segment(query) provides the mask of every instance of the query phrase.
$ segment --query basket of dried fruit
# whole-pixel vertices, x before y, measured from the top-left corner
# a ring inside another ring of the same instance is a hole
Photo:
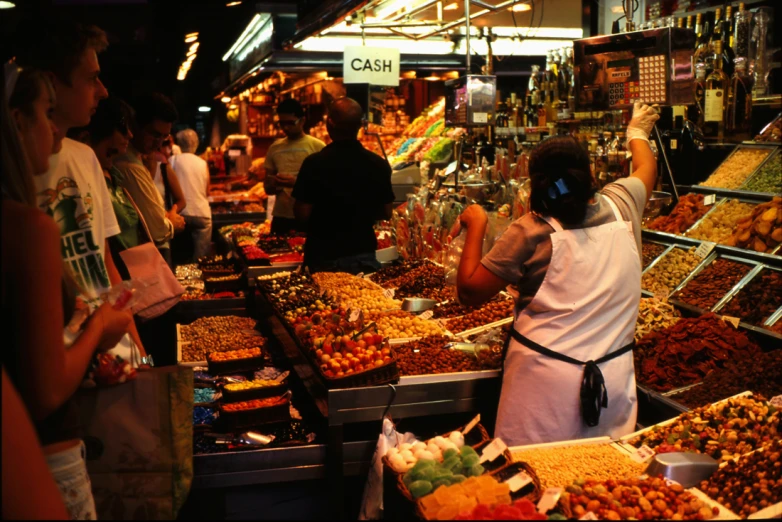
[[[222,386],[222,401],[225,403],[232,403],[279,396],[284,394],[287,390],[286,381],[281,381],[262,379],[255,379],[253,380],[236,383],[229,383]]]
[[[260,368],[265,363],[265,356],[262,348],[245,349],[219,352],[211,352],[207,354],[207,360],[210,374],[218,375],[251,371]]]
[[[220,425],[226,429],[236,429],[249,428],[260,425],[278,422],[290,421],[290,403],[288,394],[283,396],[224,404],[220,404]]]

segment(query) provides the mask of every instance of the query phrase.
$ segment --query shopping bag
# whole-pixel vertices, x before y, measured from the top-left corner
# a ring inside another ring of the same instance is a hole
[[[160,316],[178,303],[185,290],[179,283],[170,268],[153,243],[149,242],[121,251],[120,255],[127,268],[132,279],[143,281],[147,286],[132,308],[135,315],[144,321]]]
[[[87,466],[92,485],[98,519],[121,520],[168,520],[175,519],[189,492],[193,476],[192,458],[193,452],[193,373],[190,368],[166,367],[139,372],[135,380],[121,385],[77,392],[76,398],[85,432],[85,443],[87,447]]]

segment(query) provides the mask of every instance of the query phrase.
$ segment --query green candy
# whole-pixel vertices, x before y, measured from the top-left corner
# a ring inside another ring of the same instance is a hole
[[[415,480],[415,479],[412,474],[408,472],[404,475],[403,480],[404,484],[409,487]]]
[[[429,466],[431,467],[427,467],[420,471],[418,478],[420,480],[432,481],[437,474],[437,468]]]
[[[462,461],[464,469],[465,468],[471,468],[476,465],[479,464],[479,460],[480,460],[477,454],[473,455],[469,455],[464,457]]]
[[[419,481],[412,482],[408,487],[412,496],[415,498],[419,498],[431,492],[434,488],[432,482],[421,480],[417,480]]]
[[[432,489],[435,490],[441,486],[446,486],[446,487],[451,485],[451,478],[443,478],[432,482]]]
[[[464,446],[461,448],[460,453],[462,457],[465,457],[469,455],[477,455],[476,451],[470,446]]]
[[[458,450],[451,448],[450,448],[443,452],[443,457],[444,461],[450,459],[451,457],[458,456],[459,454]]]
[[[451,485],[463,482],[466,478],[464,475],[460,474],[456,474],[451,477]]]
[[[446,479],[450,480],[451,477],[453,477],[454,473],[447,469],[441,469],[437,470],[432,479],[432,481],[437,481],[442,479]]]
[[[559,513],[554,513],[548,516],[548,520],[567,520],[567,517]]]
[[[468,472],[469,476],[476,477],[480,476],[485,472],[485,468],[481,465],[480,464],[476,464],[470,468]]]

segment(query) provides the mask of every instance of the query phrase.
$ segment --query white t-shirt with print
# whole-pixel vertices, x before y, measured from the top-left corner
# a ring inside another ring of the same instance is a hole
[[[102,169],[94,151],[88,146],[65,137],[60,152],[50,157],[50,168],[47,173],[35,177],[38,206],[54,219],[60,230],[62,259],[70,269],[83,293],[84,298],[94,307],[99,306],[99,298],[112,287],[106,267],[105,257],[112,254],[105,251],[106,238],[120,234],[120,228],[116,219]],[[127,334],[113,351],[126,358],[133,343]],[[65,345],[69,345],[78,337],[65,328]]]

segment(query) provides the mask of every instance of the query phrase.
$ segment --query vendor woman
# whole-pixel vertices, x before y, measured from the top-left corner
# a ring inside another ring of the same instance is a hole
[[[532,151],[529,162],[532,212],[514,222],[482,260],[481,253],[488,218],[480,206],[472,205],[459,217],[467,235],[456,282],[461,303],[472,305],[483,304],[507,286],[516,299],[516,318],[507,349],[495,434],[509,445],[523,445],[601,436],[620,437],[635,430],[637,405],[632,347],[640,299],[641,265],[641,216],[656,181],[657,167],[648,139],[658,115],[654,108],[636,104],[627,132],[628,149],[632,152],[633,175],[596,191],[587,152],[570,135],[547,138]]]

